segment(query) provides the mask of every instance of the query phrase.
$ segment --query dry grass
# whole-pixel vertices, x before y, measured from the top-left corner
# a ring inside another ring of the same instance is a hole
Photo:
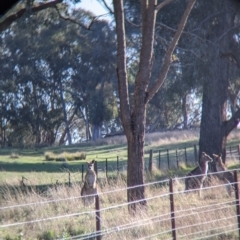
[[[178,130],[162,132],[148,133],[146,133],[145,137],[145,141],[146,145],[156,146],[163,145],[171,144],[188,141],[198,141],[199,139],[199,129],[193,129],[191,130]],[[92,143],[93,145],[97,144],[98,145],[122,144],[124,144],[128,143],[125,136],[115,136],[117,137],[112,137],[101,139],[98,140]],[[228,137],[228,141],[232,141],[240,138],[240,129],[236,129],[230,133]]]
[[[18,188],[6,184],[4,189],[3,198],[0,198],[0,207],[23,204],[30,204],[22,207],[1,209],[0,214],[0,225],[24,222],[29,222],[25,224],[0,228],[0,236],[4,239],[65,239],[71,236],[86,234],[90,234],[95,232],[95,217],[94,206],[84,208],[80,196],[81,184],[73,184],[72,188],[64,185],[55,185],[46,192],[40,195],[36,193],[34,189]],[[135,217],[128,215],[125,175],[119,175],[119,178],[106,181],[101,178],[99,183],[100,201],[100,209],[106,209],[101,211],[101,229],[105,232],[104,239],[140,239],[152,235],[152,239],[172,239],[171,234],[169,191],[168,181],[158,183],[146,186],[146,196],[148,199],[148,206],[146,210],[140,209]],[[232,229],[237,228],[236,213],[234,202],[234,196],[228,197],[227,193],[223,186],[215,187],[222,183],[217,180],[213,180],[212,184],[215,188],[204,190],[200,199],[197,193],[183,193],[184,187],[184,180],[176,178],[174,182],[174,196],[175,212],[177,232],[178,239],[194,239],[202,237],[205,239],[238,239],[237,235],[238,231]],[[217,237],[211,238],[206,236],[217,234]],[[30,222],[45,218],[45,221]],[[69,200],[58,201],[65,198]],[[234,231],[227,234],[226,231]],[[115,191],[118,189],[123,189],[120,191]],[[43,204],[44,201],[50,201]]]
[[[54,239],[67,239],[73,236],[95,233],[96,227],[96,219],[94,206],[85,208],[80,197],[81,183],[73,183],[71,187],[64,184],[67,180],[67,173],[51,173],[51,179],[63,179],[58,185],[55,180],[51,180],[52,184],[44,193],[39,194],[35,188],[20,186],[19,177],[14,176],[1,182],[0,195],[0,240],[37,239],[49,240]],[[172,239],[170,212],[169,189],[168,181],[146,186],[147,209],[140,209],[135,217],[128,215],[126,185],[126,174],[122,173],[117,177],[113,174],[107,182],[104,172],[100,173],[99,185],[101,216],[101,228],[104,233],[104,240],[120,239],[124,240],[133,239]],[[228,196],[224,186],[216,178],[212,183],[212,188],[203,190],[201,199],[196,192],[188,193],[183,193],[184,187],[184,179],[175,177],[174,182],[174,200],[177,235],[178,239],[239,239],[234,195]],[[196,129],[191,131],[171,132],[146,134],[146,145],[156,146],[199,139],[199,133]],[[154,167],[152,174],[146,173],[146,183],[153,182],[157,179],[167,178],[170,174],[169,170],[161,171]],[[32,171],[25,183],[32,186],[45,183],[44,175]],[[102,144],[126,144],[126,137],[114,137],[110,139],[102,139]],[[234,131],[227,139],[232,140],[240,137],[240,131]],[[81,173],[71,174],[72,182],[81,180]],[[229,165],[238,163],[238,160],[230,158],[227,163]],[[183,160],[180,164],[180,169],[186,170],[187,167]],[[54,157],[48,151],[44,156],[49,160]],[[7,207],[14,205],[23,205],[15,208]],[[63,153],[59,159],[67,159]],[[94,239],[90,236],[85,239]],[[118,189],[124,189],[121,191],[114,191]],[[69,199],[63,201],[59,199]],[[18,225],[10,226],[17,223]]]

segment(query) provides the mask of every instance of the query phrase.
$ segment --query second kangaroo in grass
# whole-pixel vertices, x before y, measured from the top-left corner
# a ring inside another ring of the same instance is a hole
[[[203,186],[203,183],[207,176],[208,168],[208,163],[213,161],[211,157],[204,152],[202,152],[201,158],[199,162],[199,166],[198,166],[185,176],[187,176],[187,178],[185,180],[185,191],[187,191],[191,189],[199,189],[199,195],[201,198],[201,190]]]
[[[232,183],[234,183],[234,177],[232,172],[228,172],[228,170],[226,166],[224,164],[221,157],[221,154],[218,155],[214,154],[213,155],[216,164],[216,168],[217,172],[220,172],[216,175],[222,180],[223,180],[226,185],[226,189],[229,196],[231,196],[232,190],[233,192],[233,187]]]
[[[95,172],[94,170],[94,166],[95,160],[92,160],[89,164],[87,161],[87,168],[88,166],[87,172],[85,176],[85,181],[81,191],[81,195],[83,198],[83,202],[85,206],[95,203],[95,197],[97,194],[97,185],[96,180],[97,182],[97,177]]]

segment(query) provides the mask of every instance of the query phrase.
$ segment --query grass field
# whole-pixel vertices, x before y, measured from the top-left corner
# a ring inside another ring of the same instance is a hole
[[[99,173],[99,186],[100,192],[105,192],[114,189],[126,187],[126,171],[121,171],[119,176],[115,170],[116,166],[116,159],[118,155],[121,170],[125,169],[127,158],[127,147],[125,137],[116,137],[114,138],[101,140],[94,143],[83,143],[70,146],[45,148],[39,149],[0,149],[0,192],[1,196],[0,201],[0,207],[31,203],[73,197],[79,197],[82,177],[81,166],[87,161],[94,159],[98,161]],[[61,218],[54,221],[49,221],[3,228],[0,228],[0,240],[27,239],[66,239],[71,236],[93,231],[95,227],[94,214],[88,214],[71,218]],[[7,209],[0,212],[0,225],[9,224],[16,222],[30,221],[34,219],[46,218],[64,215],[73,213],[77,211],[91,211],[91,209],[84,209],[79,199],[69,201],[57,202],[41,205],[32,205],[25,207]],[[149,155],[149,150],[154,150],[154,158],[158,159],[157,152],[160,150],[169,149],[170,154],[175,154],[175,149],[180,149],[189,148],[189,158],[193,158],[193,145],[198,143],[199,133],[195,131],[182,131],[150,134],[146,136],[145,153],[145,160],[148,161]],[[127,209],[125,208],[106,212],[103,217],[103,228],[108,228],[118,225],[122,225],[128,222],[139,221],[128,216]],[[155,168],[152,175],[146,173],[146,182],[168,179],[171,176],[184,176],[192,167],[195,161],[192,161],[192,166],[181,165],[179,169],[175,169],[162,171]],[[186,199],[185,194],[178,198],[177,205],[179,209],[183,208],[189,204],[193,206],[206,203],[207,202],[211,203],[228,199],[226,195],[218,191],[217,193],[210,192],[211,197],[206,197],[204,202],[199,200],[195,195],[191,195],[191,201]],[[167,220],[162,224],[152,222],[151,226],[127,230],[121,236],[121,239],[138,239],[148,231],[148,234],[154,234],[156,227],[166,229],[169,227],[169,221]],[[166,206],[169,206],[169,199],[160,198],[148,203],[148,212],[142,212],[140,218],[152,218],[157,210],[164,214]],[[70,154],[78,152],[82,152],[86,153],[86,159],[82,160],[62,161],[48,161],[45,157],[45,152],[50,152],[56,155],[61,153]],[[101,199],[101,206],[105,207],[126,202],[126,193],[119,192],[113,195],[112,194],[104,195]],[[164,194],[169,189],[164,186],[158,185],[146,188],[148,197]],[[229,137],[228,144],[235,145],[240,144],[240,131],[235,131]],[[238,159],[231,159],[227,163],[230,168],[239,168],[239,163]],[[109,179],[106,181],[104,169],[106,157],[108,159]],[[69,177],[68,171],[62,169],[63,164],[67,164],[68,169],[71,173],[71,188],[68,187]],[[116,232],[114,236],[110,235],[103,239],[118,239],[120,235]],[[199,213],[198,219],[208,218],[211,219],[211,214],[200,217],[203,213]],[[180,183],[177,188],[180,190],[184,188],[184,184]],[[234,233],[229,239],[237,239]],[[171,237],[166,233],[166,239]],[[235,210],[230,209],[228,214]],[[23,189],[22,183],[26,185]]]

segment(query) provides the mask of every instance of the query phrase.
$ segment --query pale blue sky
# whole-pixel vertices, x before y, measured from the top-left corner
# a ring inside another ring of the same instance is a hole
[[[97,0],[81,0],[81,3],[78,4],[80,7],[90,11],[94,13],[94,15],[99,16],[97,15],[101,15],[109,12],[103,7],[102,6]],[[108,0],[107,2],[109,2]]]

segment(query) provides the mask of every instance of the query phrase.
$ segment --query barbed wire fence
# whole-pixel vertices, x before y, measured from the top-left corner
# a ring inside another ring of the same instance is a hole
[[[236,169],[232,171],[234,174],[234,183],[232,183],[235,195],[217,199],[221,196],[224,195],[222,191],[228,184],[224,183],[219,183],[203,187],[205,197],[191,202],[191,197],[194,196],[192,199],[196,199],[195,189],[186,191],[179,187],[179,182],[184,182],[187,177],[182,177],[144,184],[144,188],[151,188],[154,186],[165,186],[165,190],[159,194],[151,194],[144,199],[148,202],[148,208],[153,208],[157,201],[159,207],[158,211],[154,210],[150,214],[140,213],[140,218],[131,218],[125,217],[127,219],[112,221],[110,225],[107,219],[111,214],[117,216],[116,214],[122,211],[127,214],[128,205],[140,201],[135,201],[130,203],[126,202],[110,205],[104,205],[104,201],[100,201],[107,195],[125,194],[129,188],[125,187],[102,192],[95,196],[95,208],[93,207],[70,213],[60,215],[31,219],[24,221],[9,222],[0,225],[0,229],[31,225],[63,219],[71,222],[73,218],[87,216],[89,221],[95,222],[95,231],[93,227],[89,232],[85,233],[57,239],[67,240],[68,239],[122,239],[124,232],[139,231],[140,233],[135,239],[208,239],[215,236],[226,237],[230,234],[235,237],[228,239],[239,239],[240,235],[240,219],[239,196],[239,183],[237,174],[240,169]],[[21,204],[4,206],[0,207],[0,211],[6,211],[27,208],[43,207],[44,205],[55,204],[58,202],[65,202],[70,205],[73,201],[82,199],[82,196],[73,197],[54,199],[43,201]],[[219,196],[213,197],[213,192]],[[216,175],[220,173],[212,173],[210,175]],[[135,185],[133,188],[140,187]],[[209,216],[205,219],[203,216]],[[142,228],[146,230],[141,232]]]
[[[133,234],[132,239],[208,239],[216,237],[223,238],[236,239],[240,239],[240,214],[238,173],[240,169],[231,170],[234,174],[234,181],[231,185],[234,189],[234,196],[224,196],[223,192],[229,183],[219,182],[205,186],[203,190],[204,194],[204,199],[197,199],[195,190],[184,191],[183,187],[186,177],[177,177],[160,181],[150,182],[143,185],[147,189],[151,189],[155,186],[154,193],[149,193],[145,199],[148,204],[148,208],[147,213],[141,213],[139,219],[131,218],[121,219],[107,220],[113,216],[117,216],[121,212],[127,216],[129,204],[136,203],[139,201],[129,203],[123,198],[120,202],[116,201],[109,201],[105,201],[106,198],[112,199],[112,196],[125,195],[129,188],[125,187],[118,188],[98,193],[95,197],[95,207],[86,208],[68,213],[67,211],[57,215],[49,216],[44,216],[40,218],[25,219],[21,221],[0,222],[0,229],[12,228],[22,226],[28,226],[27,227],[45,222],[50,222],[60,220],[66,220],[70,222],[75,218],[82,218],[91,223],[91,228],[80,234],[72,234],[68,237],[58,237],[57,240],[64,239],[123,239],[123,234],[127,232]],[[82,196],[66,197],[12,205],[0,206],[0,211],[11,211],[15,213],[17,209],[32,209],[58,203],[64,202],[66,206],[82,199]],[[189,161],[188,155],[186,150],[177,150],[175,156],[166,151],[165,162],[173,162]],[[82,167],[82,171],[77,173],[72,173],[67,169],[68,179],[66,187],[72,187],[72,185],[82,174],[82,182],[84,179],[84,167]],[[237,146],[230,146],[227,150],[227,159],[239,159],[239,145]],[[146,166],[146,170],[150,170],[150,159],[155,160],[155,164],[159,166],[159,160],[164,161],[162,155],[155,155],[155,159],[150,150],[149,155],[149,161]],[[108,164],[104,164],[106,169],[98,169],[96,165],[97,172],[102,171],[108,178]],[[119,161],[116,169],[118,173],[121,167]],[[218,173],[210,173],[209,175],[217,176]],[[134,186],[133,188],[140,186]]]

